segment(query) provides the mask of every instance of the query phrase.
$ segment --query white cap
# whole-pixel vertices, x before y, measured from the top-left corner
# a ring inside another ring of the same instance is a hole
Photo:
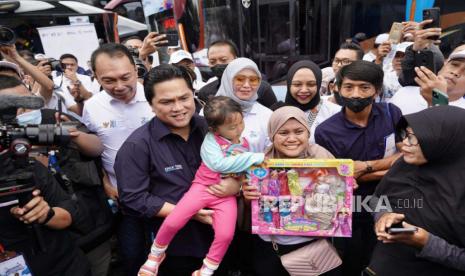
[[[388,41],[389,39],[389,34],[385,33],[378,35],[376,38],[374,43],[377,44],[381,44]]]
[[[183,60],[186,59],[190,59],[188,60],[193,61],[191,54],[184,50],[179,50],[171,54],[169,62],[169,64],[178,63]]]
[[[39,53],[37,54],[33,57],[37,60],[39,60],[48,59],[48,58],[45,54]]]
[[[413,42],[403,42],[399,44],[398,44],[396,48],[396,52],[400,52],[405,53],[407,47],[408,48],[411,44],[412,46]]]
[[[458,59],[465,59],[465,50],[463,50],[456,52],[452,53],[449,57],[449,60]]]

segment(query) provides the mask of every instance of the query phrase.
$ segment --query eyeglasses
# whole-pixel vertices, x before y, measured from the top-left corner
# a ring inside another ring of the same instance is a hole
[[[243,86],[246,82],[248,80],[250,86],[258,86],[260,83],[260,77],[256,76],[252,76],[236,75],[233,79],[235,85]]]
[[[350,64],[354,61],[353,60],[347,59],[338,59],[336,58],[332,60],[332,64],[345,66]]]
[[[415,146],[419,144],[418,138],[412,133],[407,131],[408,130],[402,129],[404,130],[401,130],[399,134],[400,134],[401,139],[403,140],[407,138],[408,139],[408,143],[412,146]]]

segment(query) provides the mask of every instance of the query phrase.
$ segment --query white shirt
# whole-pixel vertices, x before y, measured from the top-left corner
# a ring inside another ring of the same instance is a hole
[[[53,79],[56,90],[55,91],[65,100],[65,104],[67,108],[72,107],[70,106],[76,105],[76,103],[68,88],[68,87],[72,85],[72,81],[64,76],[63,74],[59,75],[54,74]],[[84,87],[85,89],[91,93],[94,93],[93,88],[92,81],[90,77],[86,75],[79,74],[75,73],[78,79]]]
[[[376,59],[376,55],[371,51],[368,52],[363,56],[363,60],[367,61],[372,62]]]
[[[393,97],[390,102],[394,104],[400,108],[404,116],[409,114],[418,112],[428,108],[428,104],[427,102],[420,93],[420,87],[414,86],[407,86],[398,90],[398,91]],[[449,105],[454,106],[460,107],[465,109],[465,99],[459,98],[458,100],[449,102]]]
[[[83,114],[83,122],[89,130],[96,133],[104,145],[104,150],[102,156],[102,160],[103,166],[108,175],[112,185],[116,187],[117,183],[113,166],[117,152],[123,143],[132,132],[150,120],[154,115],[150,106],[145,97],[143,86],[137,82],[137,91],[135,97],[127,104],[110,96],[107,92],[103,91],[90,98],[84,105]]]
[[[255,102],[250,112],[244,114],[244,129],[242,133],[241,138],[247,138],[251,152],[256,152],[260,153],[264,152],[267,147],[271,145],[270,140],[268,136],[268,122],[273,112],[271,110],[257,102]],[[204,116],[203,109],[201,109],[199,113],[200,116]]]
[[[398,80],[398,76],[394,70],[392,71],[385,72],[383,82],[383,90],[382,101],[385,102],[390,102],[392,98],[402,86],[400,84]]]
[[[242,133],[242,137],[244,137],[249,141],[250,151],[255,152],[264,152],[266,148],[270,145],[270,140],[268,137],[268,122],[271,116],[272,112],[271,110],[257,102],[255,102],[250,112],[244,114],[244,130]]]
[[[313,144],[315,143],[314,135],[316,127],[332,116],[340,111],[342,107],[341,106],[331,102],[326,99],[321,99],[322,104],[321,105],[320,109],[310,129],[311,132],[309,141]],[[305,113],[308,118],[310,111],[306,111]]]

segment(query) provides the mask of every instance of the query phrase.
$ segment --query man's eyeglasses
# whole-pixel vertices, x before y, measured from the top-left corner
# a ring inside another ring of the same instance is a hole
[[[236,75],[233,79],[235,85],[239,85],[241,86],[245,84],[248,79],[248,81],[250,86],[254,86],[255,87],[259,85],[260,83],[260,77],[256,76],[252,76]]]
[[[414,135],[414,133],[409,132],[405,129],[403,130],[401,130],[399,134],[400,134],[401,139],[403,140],[407,138],[408,140],[408,142],[411,146],[415,146],[419,144],[418,138]]]
[[[336,58],[332,60],[332,64],[345,66],[350,64],[354,61],[353,60],[347,59],[338,59]]]

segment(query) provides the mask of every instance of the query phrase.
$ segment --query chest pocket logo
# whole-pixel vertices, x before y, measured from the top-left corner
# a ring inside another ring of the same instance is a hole
[[[184,169],[182,168],[184,167],[180,164],[177,164],[172,166],[166,167],[164,168],[165,172],[165,173],[169,173],[175,171]]]

